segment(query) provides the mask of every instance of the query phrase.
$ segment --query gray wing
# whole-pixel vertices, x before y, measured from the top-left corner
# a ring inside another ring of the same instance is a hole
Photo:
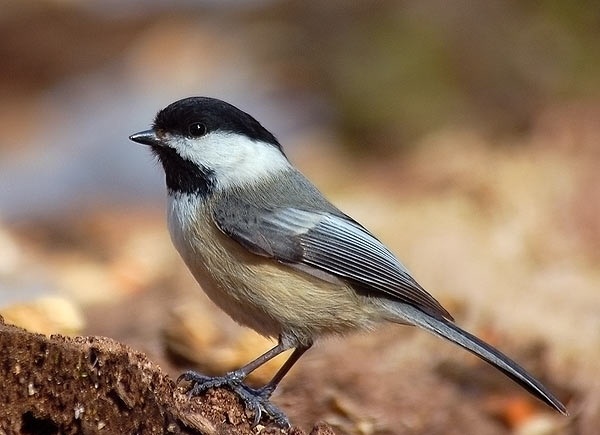
[[[215,221],[220,230],[242,245],[252,253],[271,258],[283,263],[297,266],[322,279],[324,272],[350,283],[359,293],[398,300],[412,305],[437,318],[453,319],[451,315],[411,277],[408,271],[384,245],[359,224],[348,216],[324,212],[311,212],[289,207],[267,210],[252,206],[247,206],[242,213],[235,216],[224,210],[216,210]]]

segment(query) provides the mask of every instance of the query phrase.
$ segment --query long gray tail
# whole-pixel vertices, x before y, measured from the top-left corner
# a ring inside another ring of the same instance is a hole
[[[477,337],[465,331],[450,321],[443,319],[437,319],[411,306],[403,304],[399,306],[394,303],[393,311],[400,314],[400,316],[409,322],[462,347],[476,355],[501,371],[532,394],[561,413],[567,415],[566,407],[544,386],[519,365],[501,352]]]

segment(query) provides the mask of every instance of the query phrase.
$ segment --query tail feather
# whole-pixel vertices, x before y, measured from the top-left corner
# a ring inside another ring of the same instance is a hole
[[[394,312],[399,314],[403,321],[407,321],[464,348],[501,371],[533,395],[564,415],[568,415],[565,406],[543,385],[518,364],[498,350],[477,337],[467,332],[448,320],[434,318],[412,306],[404,305],[400,307],[394,304]]]

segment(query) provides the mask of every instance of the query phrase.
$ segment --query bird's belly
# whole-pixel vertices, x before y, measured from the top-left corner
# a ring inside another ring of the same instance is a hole
[[[196,279],[210,299],[238,323],[252,328],[263,335],[274,337],[282,335],[295,341],[307,343],[321,335],[344,333],[354,329],[360,329],[371,326],[378,317],[377,311],[368,304],[359,302],[357,295],[348,287],[332,284],[282,265],[263,259],[250,263],[240,263],[235,266],[222,267],[214,262],[220,262],[221,257],[209,258],[204,254],[202,264],[198,264],[198,256],[189,263],[196,263],[190,267]]]
[[[209,269],[198,265],[194,268],[193,274],[199,284],[210,299],[214,303],[234,320],[239,324],[250,327],[265,336],[276,337],[281,334],[281,322],[269,314],[268,308],[261,305],[252,294],[251,290],[247,288],[246,283],[236,282],[238,280],[230,276],[225,275],[214,268]]]

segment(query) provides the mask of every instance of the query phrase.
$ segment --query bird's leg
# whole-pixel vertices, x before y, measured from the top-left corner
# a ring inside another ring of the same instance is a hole
[[[263,388],[253,389],[243,384],[243,380],[256,369],[283,352],[289,349],[290,345],[285,343],[280,339],[277,345],[240,369],[230,372],[223,376],[211,377],[192,371],[188,371],[179,376],[177,383],[184,380],[191,382],[192,386],[187,393],[191,396],[197,396],[211,388],[226,386],[235,392],[244,402],[247,408],[255,413],[254,426],[259,423],[263,411],[281,426],[289,427],[289,421],[283,412],[268,401],[280,381],[305,351],[312,345],[297,347],[289,358],[270,381]]]
[[[302,346],[297,347],[281,368],[277,372],[274,376],[266,385],[261,388],[256,390],[262,397],[269,398],[277,387],[279,383],[292,367],[298,360],[312,345],[311,343],[310,345]]]

